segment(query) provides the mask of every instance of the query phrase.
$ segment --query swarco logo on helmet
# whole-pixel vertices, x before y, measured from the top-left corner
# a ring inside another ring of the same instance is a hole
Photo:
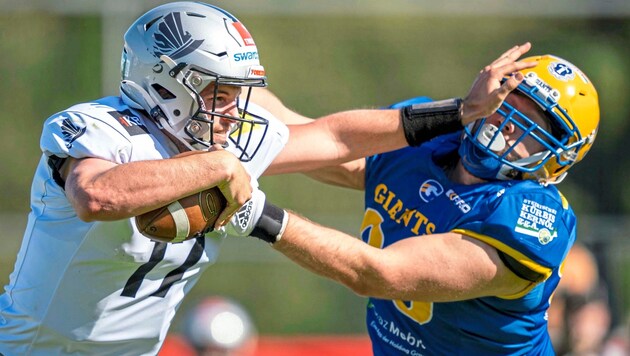
[[[134,22],[125,34],[125,42],[121,62],[121,95],[127,104],[137,109],[143,109],[157,122],[161,129],[191,149],[201,149],[213,146],[215,120],[229,120],[235,123],[225,145],[230,145],[242,153],[240,158],[245,161],[250,160],[262,143],[264,135],[241,135],[241,132],[251,132],[257,127],[265,128],[269,121],[254,115],[247,115],[248,100],[234,100],[239,112],[219,109],[234,106],[217,104],[217,87],[222,86],[240,86],[245,93],[255,86],[266,86],[265,72],[259,61],[259,55],[251,34],[239,20],[226,11],[212,5],[193,2],[177,2],[162,5],[150,10]],[[202,98],[200,93],[211,85],[215,92],[211,100]]]
[[[258,52],[252,51],[248,52],[244,52],[238,53],[233,54],[233,57],[236,62],[248,60],[258,60]]]

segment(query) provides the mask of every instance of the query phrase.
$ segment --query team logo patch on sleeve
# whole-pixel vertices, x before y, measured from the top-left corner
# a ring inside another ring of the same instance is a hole
[[[72,147],[74,141],[86,132],[86,127],[85,123],[80,117],[73,115],[69,113],[64,113],[61,128],[62,135],[68,149]]]
[[[557,230],[553,227],[556,220],[557,211],[556,210],[528,199],[524,199],[516,226],[515,231],[529,236],[536,237],[541,244],[545,245],[552,241],[557,235]]]

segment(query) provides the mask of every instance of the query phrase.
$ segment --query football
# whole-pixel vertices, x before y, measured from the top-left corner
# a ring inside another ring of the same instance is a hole
[[[185,197],[168,205],[145,213],[135,217],[136,227],[142,234],[151,239],[162,242],[176,243],[201,236],[208,232],[212,231],[215,223],[219,215],[227,205],[227,201],[217,186],[195,194]]]

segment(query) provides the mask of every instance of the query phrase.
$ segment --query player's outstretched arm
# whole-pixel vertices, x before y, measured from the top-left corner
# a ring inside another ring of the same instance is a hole
[[[416,146],[436,136],[459,130],[465,125],[495,112],[506,97],[523,79],[520,74],[513,75],[506,81],[502,83],[504,78],[519,70],[534,66],[534,63],[517,62],[517,59],[532,47],[528,42],[520,46],[513,47],[482,70],[474,82],[467,96],[463,99],[452,99],[408,106],[398,110],[355,110],[340,112],[323,117],[308,123],[290,126],[290,138],[285,148],[272,164],[266,174],[292,173],[309,171],[323,167],[330,166],[384,152],[395,150],[409,145]]]
[[[383,249],[375,247],[342,232],[316,224],[267,202],[262,192],[254,191],[252,200],[246,204],[246,211],[239,211],[230,225],[232,234],[244,236],[250,235],[272,244],[274,248],[308,270],[341,283],[360,295],[397,300],[438,301],[454,301],[486,296],[502,296],[516,294],[526,289],[532,283],[518,277],[503,264],[495,248],[471,237],[455,233],[427,235],[421,237],[404,239]]]

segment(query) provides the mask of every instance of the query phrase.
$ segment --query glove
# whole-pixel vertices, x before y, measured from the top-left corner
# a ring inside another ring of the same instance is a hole
[[[251,199],[244,204],[233,216],[227,226],[227,233],[238,236],[250,236],[256,224],[261,218],[266,201],[266,197],[264,192],[256,188],[252,193]]]
[[[279,241],[286,227],[288,220],[288,214],[282,209],[266,201],[266,196],[261,190],[255,189],[252,194],[252,198],[247,202],[235,213],[227,227],[227,233],[232,235],[241,236],[253,236],[267,242],[272,243]]]

